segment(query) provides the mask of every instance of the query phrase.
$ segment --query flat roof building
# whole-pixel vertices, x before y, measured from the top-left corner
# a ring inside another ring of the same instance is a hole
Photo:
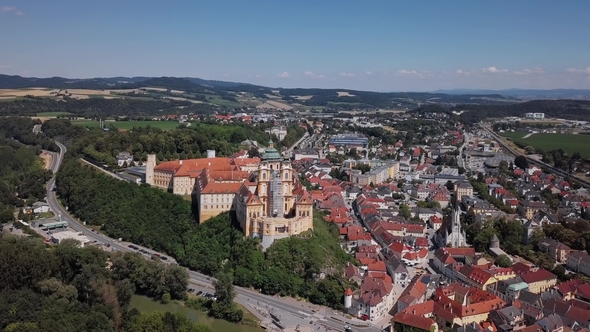
[[[63,240],[68,239],[72,239],[76,240],[80,242],[80,247],[84,247],[86,244],[90,243],[90,241],[87,236],[83,235],[80,234],[82,233],[72,232],[74,231],[65,230],[65,231],[54,233],[51,236],[51,241],[56,244],[60,244]]]
[[[361,134],[354,134],[350,133],[348,134],[340,134],[330,137],[329,144],[337,146],[360,146],[363,148],[368,148],[368,138]]]

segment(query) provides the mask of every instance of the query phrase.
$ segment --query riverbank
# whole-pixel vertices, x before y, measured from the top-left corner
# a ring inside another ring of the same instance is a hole
[[[224,320],[211,318],[204,312],[195,309],[189,308],[177,303],[171,302],[167,304],[163,304],[144,296],[134,295],[131,301],[130,306],[142,312],[150,313],[149,312],[158,311],[165,312],[167,311],[185,314],[190,319],[194,321],[211,327],[213,331],[236,332],[260,332],[265,330],[261,328],[245,325],[230,323]]]

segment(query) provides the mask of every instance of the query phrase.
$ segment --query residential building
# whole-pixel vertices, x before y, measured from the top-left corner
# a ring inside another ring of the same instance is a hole
[[[385,273],[374,277],[368,273],[364,278],[361,286],[359,290],[355,291],[352,295],[351,307],[348,310],[350,314],[356,317],[366,319],[373,322],[383,318],[393,306],[394,297],[393,286],[391,282],[391,278]]]
[[[544,269],[539,269],[536,271],[527,273],[520,275],[521,279],[528,284],[529,291],[537,294],[541,293],[557,284],[557,276],[550,272]]]
[[[455,185],[455,191],[457,199],[458,200],[459,200],[464,196],[473,196],[473,188],[469,182],[467,181],[458,181]]]
[[[567,260],[567,264],[568,269],[578,272],[587,276],[590,276],[590,255],[583,252],[573,252],[568,255]]]
[[[533,219],[534,214],[538,211],[548,211],[549,207],[544,203],[539,201],[535,201],[525,200],[519,203],[518,211],[520,215],[528,219]]]

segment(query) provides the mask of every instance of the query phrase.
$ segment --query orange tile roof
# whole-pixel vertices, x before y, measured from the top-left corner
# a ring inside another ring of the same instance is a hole
[[[238,192],[242,185],[242,183],[218,183],[210,182],[201,190],[201,194],[220,194],[231,193],[235,194]]]

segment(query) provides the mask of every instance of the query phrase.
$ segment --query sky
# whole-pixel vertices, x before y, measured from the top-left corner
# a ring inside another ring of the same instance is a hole
[[[33,77],[59,76],[73,78],[127,76],[178,76],[252,83],[274,87],[301,87],[342,88],[377,91],[431,91],[440,89],[573,88],[590,89],[590,0],[551,1],[539,0],[475,1],[314,0],[221,0],[199,1],[112,0],[92,1],[0,0],[0,73]]]

